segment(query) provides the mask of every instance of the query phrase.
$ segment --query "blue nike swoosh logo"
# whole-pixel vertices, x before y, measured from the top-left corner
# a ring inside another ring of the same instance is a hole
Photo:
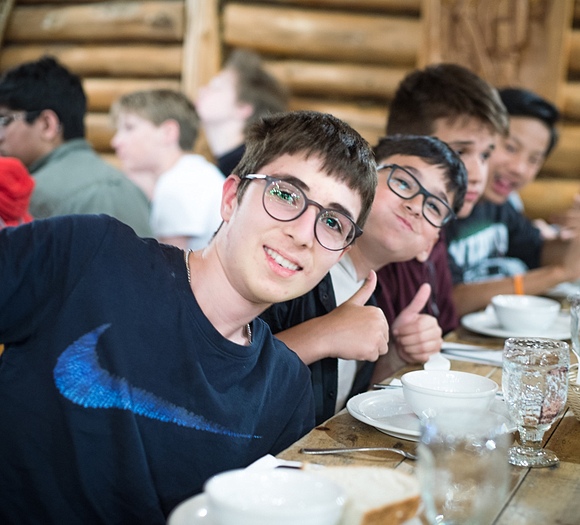
[[[96,348],[99,337],[111,324],[105,324],[81,337],[73,343],[59,356],[54,371],[54,378],[56,386],[63,396],[78,405],[88,408],[108,409],[115,408],[129,411],[141,416],[198,430],[240,438],[261,438],[259,436],[237,433],[219,424],[213,423],[206,419],[140,388],[131,385],[126,379],[112,375],[99,365]]]

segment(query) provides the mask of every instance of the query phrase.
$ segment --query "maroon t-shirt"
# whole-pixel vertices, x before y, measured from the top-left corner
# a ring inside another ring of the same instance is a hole
[[[390,325],[391,325],[399,313],[409,304],[416,294],[421,284],[427,282],[431,284],[432,294],[423,312],[436,316],[444,334],[456,328],[459,322],[452,296],[452,281],[447,256],[447,250],[444,240],[440,238],[433,249],[427,262],[421,263],[414,259],[406,262],[392,263],[387,265],[377,272],[378,284],[375,294],[378,306],[383,310]]]

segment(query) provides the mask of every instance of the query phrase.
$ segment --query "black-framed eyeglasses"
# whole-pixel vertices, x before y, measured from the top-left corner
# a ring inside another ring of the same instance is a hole
[[[295,220],[301,216],[311,204],[319,210],[314,225],[314,233],[318,243],[326,249],[332,251],[340,251],[352,244],[356,238],[362,234],[362,230],[351,217],[340,211],[324,207],[318,203],[308,198],[300,188],[286,180],[260,174],[249,174],[242,178],[252,180],[262,180],[266,181],[262,200],[263,206],[268,215],[279,221],[288,222]]]
[[[387,184],[390,190],[400,197],[406,200],[412,199],[418,195],[423,195],[422,215],[433,227],[440,228],[457,217],[448,203],[426,190],[412,173],[397,164],[379,165],[376,170],[390,169],[391,171],[387,179]]]
[[[0,129],[6,128],[8,126],[13,122],[17,120],[25,120],[30,117],[35,115],[39,115],[41,112],[41,110],[34,110],[32,111],[27,111],[16,113],[12,113],[5,115],[0,115]]]

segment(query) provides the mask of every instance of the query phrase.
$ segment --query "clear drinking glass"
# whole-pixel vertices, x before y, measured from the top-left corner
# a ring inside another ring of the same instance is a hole
[[[503,355],[502,389],[510,417],[518,427],[520,442],[510,449],[508,456],[510,464],[527,467],[545,467],[557,464],[559,460],[553,452],[542,448],[542,439],[545,432],[564,411],[567,395],[570,355],[569,346],[566,342],[542,338],[510,338],[505,341]]]
[[[418,448],[417,474],[421,485],[421,493],[425,510],[425,516],[431,524],[446,525],[489,525],[495,519],[500,503],[505,499],[507,492],[509,467],[506,454],[512,437],[507,433],[505,418],[488,411],[451,410],[421,420],[421,436]]]

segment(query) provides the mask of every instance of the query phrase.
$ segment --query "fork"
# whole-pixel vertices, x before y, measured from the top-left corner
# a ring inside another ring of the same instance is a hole
[[[352,447],[348,448],[304,448],[300,449],[300,452],[306,454],[320,455],[325,454],[335,454],[357,452],[365,452],[384,451],[397,453],[408,459],[413,460],[417,459],[416,455],[402,449],[389,447]]]

